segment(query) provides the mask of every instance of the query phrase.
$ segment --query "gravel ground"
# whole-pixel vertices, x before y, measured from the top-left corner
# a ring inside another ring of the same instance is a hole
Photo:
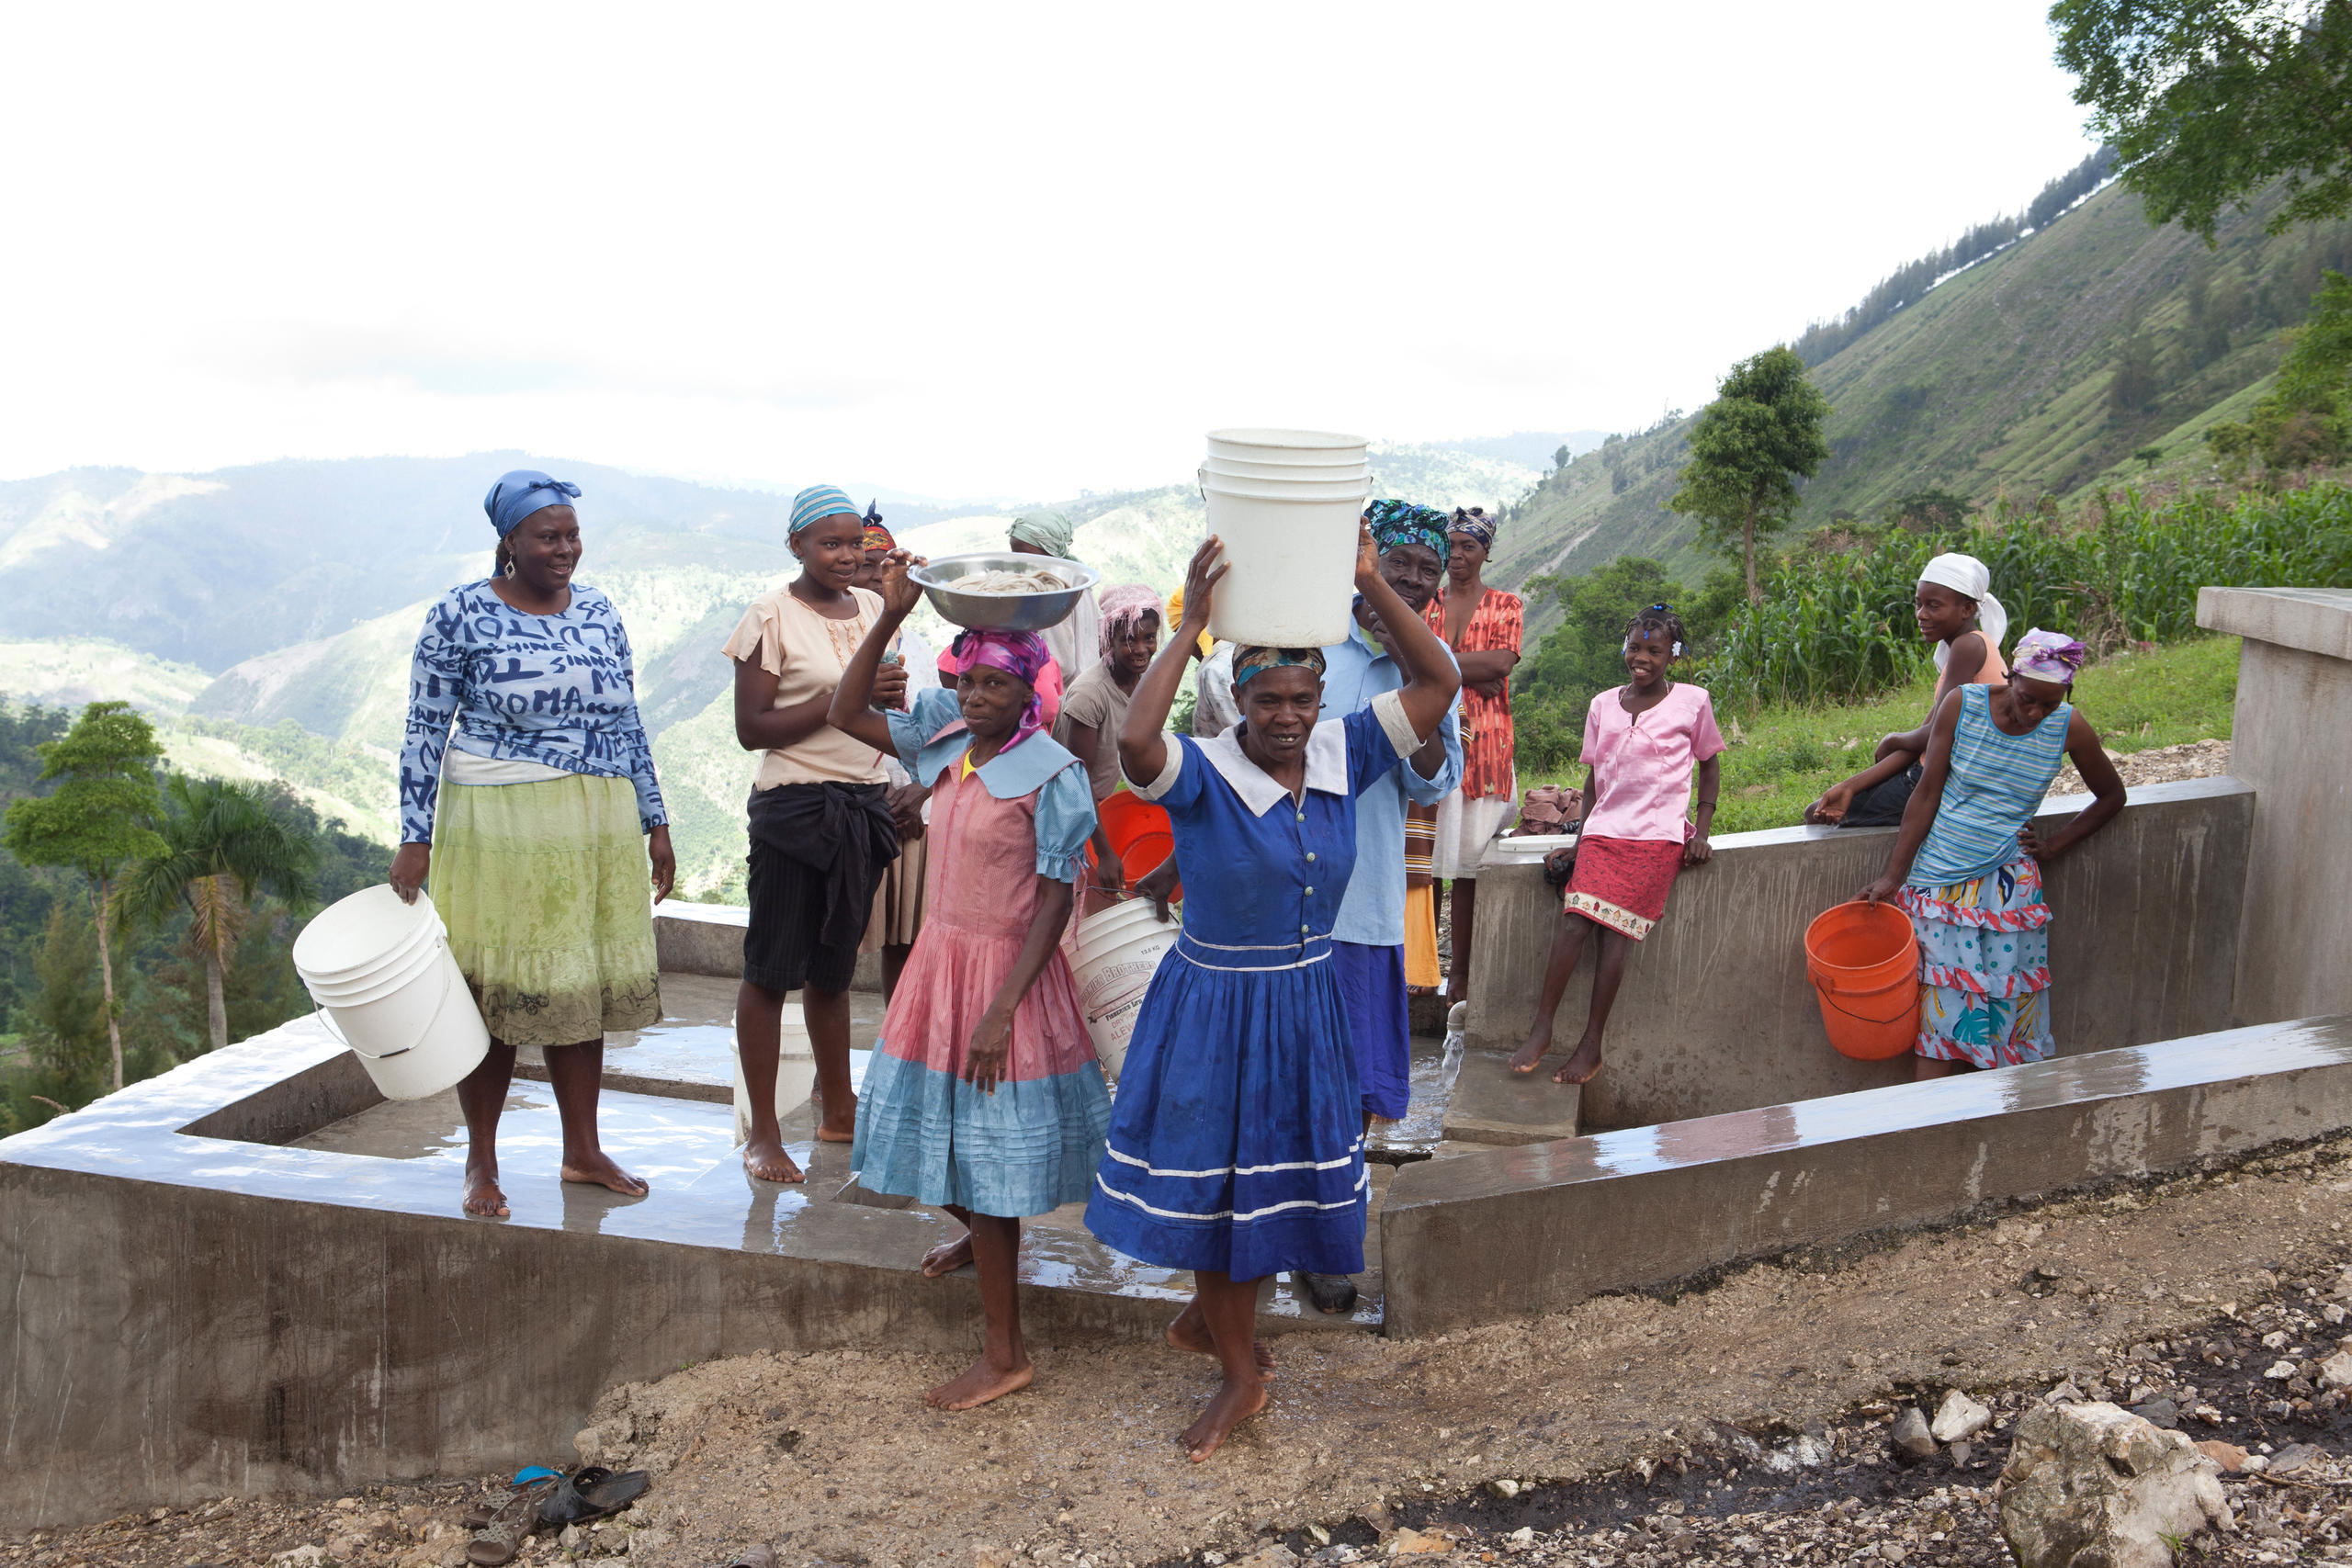
[[[1205,1466],[1186,1465],[1171,1442],[1212,1385],[1205,1361],[1133,1342],[1033,1346],[1041,1376],[1035,1390],[963,1416],[924,1409],[919,1392],[959,1369],[957,1357],[885,1350],[711,1362],[606,1395],[584,1443],[605,1460],[652,1470],[654,1489],[629,1515],[586,1537],[535,1542],[531,1563],[618,1552],[654,1568],[722,1564],[752,1542],[773,1543],[784,1564],[1244,1565],[1395,1556],[1637,1568],[1667,1563],[1843,1562],[1996,1563],[2006,1561],[1988,1498],[2016,1411],[2060,1385],[2167,1414],[2194,1438],[2234,1444],[2278,1466],[2227,1480],[2240,1528],[2199,1541],[2191,1561],[2238,1563],[2349,1556],[2352,1420],[2314,1375],[2352,1325],[2352,1138],[2229,1169],[1984,1215],[1978,1223],[1744,1267],[1677,1294],[1598,1298],[1564,1314],[1413,1342],[1320,1336],[1275,1341],[1283,1367],[1269,1410]],[[50,1535],[0,1535],[0,1561],[46,1568],[327,1562],[413,1568],[463,1562],[456,1515],[486,1477],[322,1501],[234,1500]],[[1999,1424],[1971,1450],[1902,1461],[1889,1448],[1893,1421],[1914,1404],[1930,1414],[1953,1387],[1990,1404]]]
[[[2127,786],[2154,784],[2225,774],[2230,768],[2231,742],[2226,739],[2210,739],[2115,755],[2118,773]],[[2086,793],[2081,778],[2071,759],[2064,762],[2050,793],[2064,795]]]

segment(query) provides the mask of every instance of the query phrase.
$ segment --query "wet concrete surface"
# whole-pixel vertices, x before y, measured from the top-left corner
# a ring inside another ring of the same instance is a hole
[[[1459,1076],[1442,1111],[1442,1135],[1449,1140],[1500,1145],[1521,1145],[1573,1137],[1578,1131],[1580,1089],[1552,1081],[1564,1053],[1555,1052],[1528,1075],[1511,1073],[1508,1053],[1473,1050],[1465,1055]]]

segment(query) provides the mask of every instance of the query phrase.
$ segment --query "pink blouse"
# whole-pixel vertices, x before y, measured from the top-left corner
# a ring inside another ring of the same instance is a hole
[[[1627,713],[1621,699],[1624,687],[1599,693],[1589,706],[1579,761],[1596,770],[1598,800],[1589,811],[1581,829],[1588,835],[1625,840],[1683,841],[1686,838],[1693,765],[1724,750],[1706,689],[1688,682],[1676,682],[1657,705],[1639,714]]]

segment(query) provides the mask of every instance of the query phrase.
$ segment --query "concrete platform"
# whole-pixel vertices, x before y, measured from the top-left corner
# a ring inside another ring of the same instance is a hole
[[[1497,1051],[1467,1051],[1442,1116],[1442,1137],[1451,1141],[1494,1145],[1521,1145],[1574,1136],[1578,1131],[1579,1088],[1555,1084],[1552,1077],[1561,1058],[1557,1055],[1540,1065],[1538,1072],[1521,1077],[1509,1070],[1510,1055]]]
[[[921,1256],[961,1227],[925,1207],[839,1201],[850,1177],[846,1145],[816,1144],[808,1108],[786,1120],[787,1146],[811,1177],[804,1187],[752,1181],[732,1147],[730,982],[695,984],[666,976],[664,1023],[611,1043],[600,1124],[606,1148],[653,1188],[642,1200],[559,1181],[559,1123],[544,1084],[517,1082],[499,1140],[510,1220],[469,1219],[458,1212],[465,1138],[454,1095],[389,1103],[319,1023],[306,1019],[188,1064],[0,1145],[0,1328],[12,1354],[0,1391],[0,1514],[31,1528],[232,1492],[331,1490],[360,1481],[462,1473],[562,1452],[603,1389],[717,1356],[888,1344],[968,1351],[980,1331],[974,1278],[922,1279]],[[1190,1291],[1190,1275],[1136,1264],[1094,1241],[1075,1205],[1031,1222],[1022,1258],[1024,1325],[1038,1343],[1102,1334],[1154,1340]],[[1261,1327],[1268,1334],[1376,1331],[1382,1293],[1375,1218],[1363,1299],[1351,1316],[1324,1317],[1279,1280],[1264,1285]],[[1374,1168],[1375,1215],[1393,1168]],[[859,1007],[867,1041],[880,1008]]]
[[[2235,1030],[2013,1067],[1415,1164],[1399,1171],[1383,1214],[1388,1334],[1411,1337],[1562,1309],[1595,1293],[1665,1284],[1718,1266],[1808,1243],[1949,1219],[1979,1203],[2188,1167],[2352,1126],[2352,1016]]]

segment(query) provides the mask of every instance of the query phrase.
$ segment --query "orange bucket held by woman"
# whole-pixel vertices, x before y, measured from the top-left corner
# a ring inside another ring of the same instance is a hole
[[[1893,905],[1854,901],[1834,907],[1812,920],[1804,938],[1808,977],[1815,988],[1828,1041],[1839,1054],[1857,1060],[1886,1060],[1911,1051],[1917,1042],[1920,1004],[1917,942],[1907,914]]]

